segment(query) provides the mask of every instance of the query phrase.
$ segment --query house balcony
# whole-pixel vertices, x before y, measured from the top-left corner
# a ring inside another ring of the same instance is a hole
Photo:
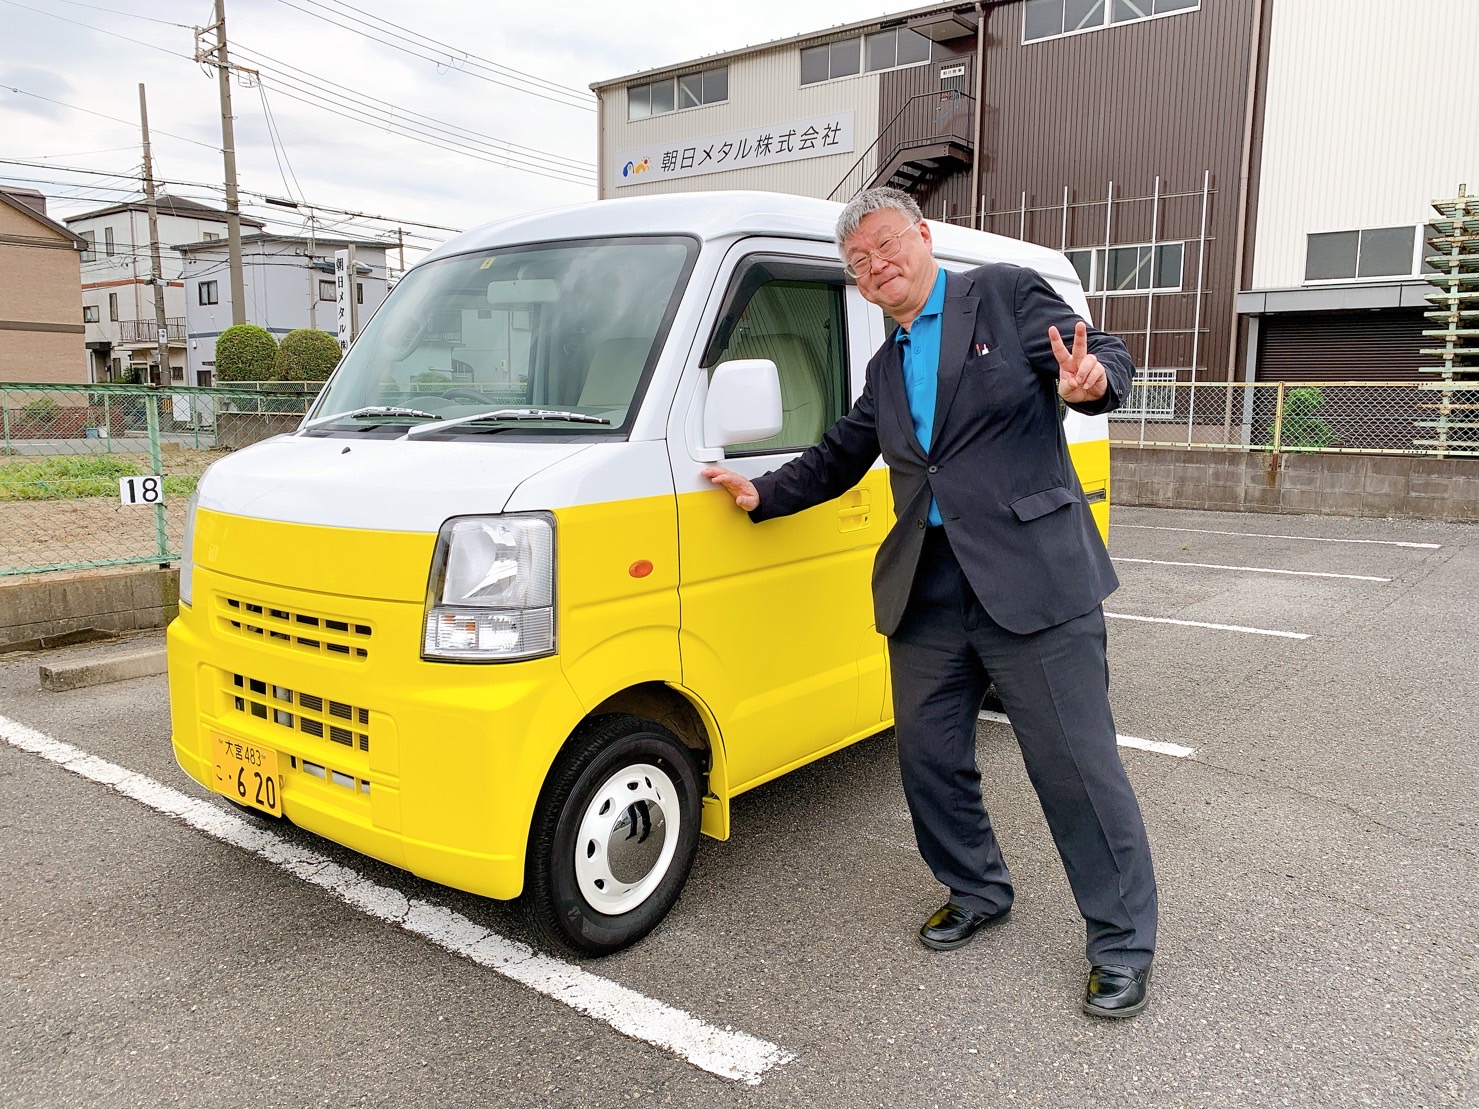
[[[119,321],[120,333],[120,345],[158,345],[158,328],[154,318]],[[186,321],[184,317],[166,318],[167,337],[170,344],[183,344],[186,338]]]

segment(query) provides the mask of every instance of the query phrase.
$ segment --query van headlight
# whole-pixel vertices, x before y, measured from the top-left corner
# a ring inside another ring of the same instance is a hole
[[[534,658],[555,653],[554,585],[554,519],[549,514],[536,514],[456,518],[446,521],[439,533],[429,581],[422,658],[433,660],[482,661],[491,662]]]
[[[181,604],[188,606],[193,605],[193,539],[199,494],[198,488],[191,493],[186,508],[185,519],[178,578],[178,599]]]

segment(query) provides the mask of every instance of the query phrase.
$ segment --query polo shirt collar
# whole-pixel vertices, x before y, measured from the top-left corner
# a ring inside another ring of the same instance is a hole
[[[929,296],[921,312],[916,316],[915,321],[926,316],[937,316],[942,315],[946,293],[946,272],[942,267],[938,267],[936,280]],[[901,326],[894,331],[894,339],[896,343],[901,344],[909,340],[909,332]]]

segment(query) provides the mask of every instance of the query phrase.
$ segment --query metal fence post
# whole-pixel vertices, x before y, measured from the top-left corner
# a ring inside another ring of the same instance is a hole
[[[6,456],[11,455],[10,434],[10,409],[7,403],[8,393],[0,393],[0,417],[3,421],[4,443]]]
[[[1282,380],[1277,383],[1276,408],[1274,416],[1273,437],[1272,447],[1273,453],[1278,454],[1281,448],[1282,424],[1285,400],[1285,391],[1286,383]]]
[[[159,477],[161,500],[154,507],[157,553],[161,566],[168,565],[169,550],[166,511],[164,501],[164,480],[159,426],[158,393],[150,389],[146,396],[146,416],[151,472]]]

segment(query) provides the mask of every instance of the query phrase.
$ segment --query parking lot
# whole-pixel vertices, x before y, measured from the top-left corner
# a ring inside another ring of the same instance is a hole
[[[1084,973],[1082,926],[1007,726],[985,714],[978,750],[990,809],[1018,887],[1013,918],[956,953],[928,952],[914,934],[942,896],[915,852],[890,731],[737,799],[730,842],[703,841],[686,893],[658,932],[621,955],[583,964],[530,958],[513,909],[428,884],[293,829],[239,820],[174,766],[163,677],[55,694],[39,690],[37,664],[99,648],[0,658],[0,974],[0,1102],[7,1106],[87,1105],[890,1106],[1475,1105],[1479,1052],[1474,925],[1479,906],[1475,723],[1479,718],[1479,633],[1469,607],[1479,572],[1479,527],[1417,522],[1116,508],[1110,541],[1123,587],[1107,601],[1117,729],[1155,849],[1163,915],[1151,1007],[1133,1022],[1095,1022],[1077,1011]],[[181,818],[171,790],[206,803]]]

